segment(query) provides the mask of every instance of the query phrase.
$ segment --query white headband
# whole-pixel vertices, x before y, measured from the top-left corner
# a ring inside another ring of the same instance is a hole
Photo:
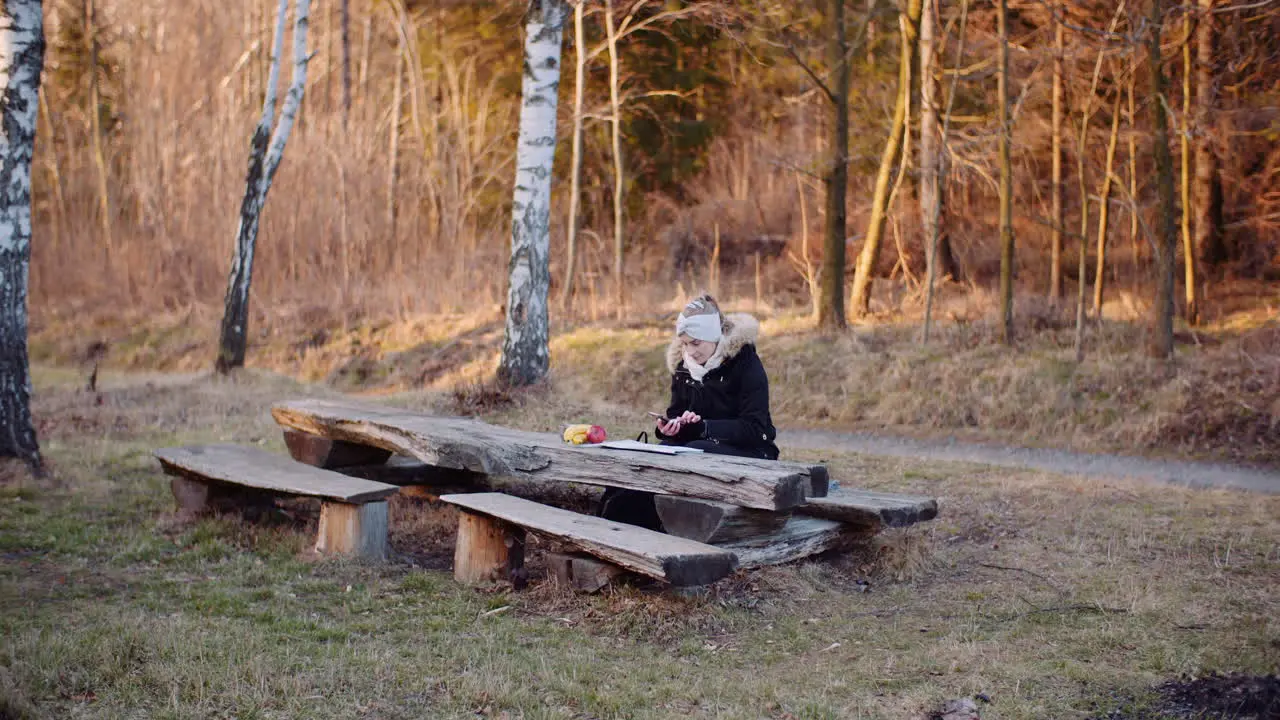
[[[681,315],[678,319],[676,325],[676,332],[677,336],[686,334],[693,339],[709,342],[718,342],[721,338],[721,318],[719,314],[702,314],[698,315],[688,316]]]

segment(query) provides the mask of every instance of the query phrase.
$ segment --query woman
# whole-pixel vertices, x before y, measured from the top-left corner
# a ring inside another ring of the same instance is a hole
[[[705,294],[691,300],[677,319],[674,337],[667,351],[667,364],[672,374],[671,401],[664,418],[657,421],[657,434],[663,445],[679,445],[700,449],[708,453],[776,460],[780,452],[774,442],[777,432],[771,421],[767,375],[755,349],[759,322],[745,314],[722,315],[713,297]],[[661,531],[662,527],[651,493],[611,488],[602,496],[601,515],[605,518]]]
[[[672,373],[671,402],[664,419],[658,421],[657,430],[663,444],[693,447],[712,453],[776,460],[780,451],[774,443],[776,432],[771,420],[767,376],[755,349],[758,321],[746,314],[722,315],[714,299],[704,294],[690,301],[677,319],[676,334],[667,350],[667,364]]]

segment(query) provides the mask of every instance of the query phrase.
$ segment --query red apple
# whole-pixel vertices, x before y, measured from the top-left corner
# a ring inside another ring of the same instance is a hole
[[[587,442],[592,444],[601,443],[606,440],[606,432],[604,428],[598,425],[591,425],[587,434]]]

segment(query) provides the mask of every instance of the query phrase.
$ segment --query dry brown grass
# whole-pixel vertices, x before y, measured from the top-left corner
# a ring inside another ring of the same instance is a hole
[[[388,717],[502,715],[514,717],[922,717],[948,698],[985,693],[999,718],[1081,717],[1147,702],[1150,688],[1187,672],[1274,672],[1280,612],[1273,590],[1280,578],[1280,499],[1242,493],[1075,479],[1048,474],[825,453],[834,475],[868,488],[937,496],[942,512],[933,523],[881,535],[853,551],[791,566],[739,573],[699,594],[674,595],[649,582],[625,582],[595,597],[572,594],[541,575],[539,542],[530,553],[533,582],[527,593],[459,588],[448,578],[453,512],[416,497],[397,498],[392,509],[394,561],[382,568],[316,559],[305,550],[314,509],[302,503],[271,524],[226,518],[173,526],[165,480],[148,455],[159,444],[215,440],[282,446],[266,410],[275,399],[332,392],[253,370],[228,381],[203,377],[128,383],[108,374],[99,400],[62,377],[39,376],[36,413],[48,424],[44,444],[57,485],[0,489],[0,702],[53,717],[268,715],[348,717],[365,712]],[[535,396],[484,419],[539,430],[597,409],[559,394]],[[386,402],[426,409],[447,407],[447,394],[414,392],[383,397]],[[78,414],[99,431],[52,421]],[[590,495],[556,501],[587,510]]]
[[[757,308],[763,320],[760,351],[770,375],[773,411],[780,427],[817,426],[992,440],[1012,444],[1240,460],[1270,464],[1280,463],[1280,350],[1274,289],[1259,288],[1254,300],[1235,302],[1236,312],[1209,326],[1180,330],[1177,357],[1170,365],[1145,356],[1146,328],[1140,321],[1108,319],[1087,328],[1085,362],[1074,362],[1072,314],[1030,297],[1019,297],[1018,344],[1012,351],[1001,344],[989,296],[948,286],[941,297],[933,342],[918,343],[919,306],[911,299],[842,335],[815,334],[808,316]],[[521,395],[492,385],[502,336],[502,317],[494,312],[376,320],[300,308],[268,318],[249,350],[249,364],[306,381],[322,380],[332,389],[380,394],[422,390],[451,396],[450,413],[520,415]],[[578,419],[607,421],[613,435],[631,437],[648,428],[641,413],[666,406],[668,386],[663,353],[669,331],[667,315],[679,308],[675,296],[625,325],[557,322],[551,344],[551,384],[534,392],[536,405],[551,402]],[[68,318],[65,324],[39,323],[33,330],[32,355],[49,372],[86,376],[89,368],[81,359],[93,343],[106,343],[105,373],[146,369],[201,371],[211,362],[216,313],[207,311],[81,328]],[[751,308],[750,301],[726,305]],[[60,422],[77,422],[74,412]]]

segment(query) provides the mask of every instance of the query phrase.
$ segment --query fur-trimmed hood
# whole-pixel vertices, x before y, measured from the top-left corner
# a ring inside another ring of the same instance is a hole
[[[746,346],[755,344],[759,333],[759,323],[753,316],[743,313],[730,313],[722,316],[722,336],[716,351],[723,361],[727,361],[734,357]],[[667,349],[666,358],[669,371],[674,373],[683,359],[681,343],[678,337],[674,337]]]

